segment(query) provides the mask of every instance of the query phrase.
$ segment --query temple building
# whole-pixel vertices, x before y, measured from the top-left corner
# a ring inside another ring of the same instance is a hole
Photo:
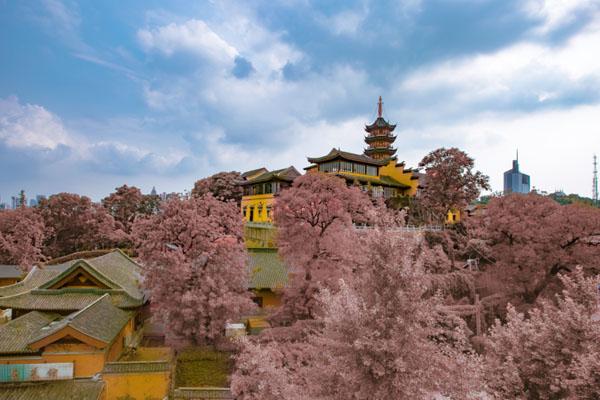
[[[23,280],[11,285],[0,287],[0,311],[8,317],[8,321],[0,325],[0,398],[33,398],[99,400],[116,400],[122,398],[162,398],[167,395],[170,383],[170,352],[162,349],[142,347],[145,334],[148,298],[141,286],[142,267],[120,250],[109,251],[89,252],[91,257],[85,258],[85,252],[59,259],[56,264],[34,266]],[[144,361],[136,358],[136,354],[143,354]]]
[[[290,186],[294,179],[301,174],[292,166],[286,168],[273,171],[269,171],[265,168],[262,168],[244,173],[241,177],[245,180],[240,184],[243,188],[243,194],[241,206],[244,219],[246,222],[265,223],[272,223],[272,217],[271,213],[274,197],[282,190]]]
[[[396,125],[391,124],[383,118],[383,103],[380,96],[378,104],[378,115],[375,121],[364,128],[367,134],[364,139],[367,145],[364,154],[350,153],[334,148],[326,155],[319,157],[307,157],[311,165],[304,169],[309,173],[327,173],[336,175],[346,180],[349,185],[356,185],[376,198],[382,197],[386,199],[416,195],[419,185],[419,176],[417,172],[409,168],[405,168],[405,162],[398,162],[395,154],[397,150],[392,146],[397,137],[393,135]]]

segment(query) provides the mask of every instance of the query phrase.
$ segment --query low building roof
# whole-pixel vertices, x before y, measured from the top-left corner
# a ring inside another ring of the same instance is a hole
[[[49,324],[61,316],[57,314],[44,313],[33,311],[18,318],[12,320],[0,326],[0,355],[15,354],[32,353],[36,352],[28,346],[34,336],[38,334],[41,328]]]
[[[23,273],[19,266],[15,265],[0,265],[0,279],[19,279],[23,274]]]
[[[247,171],[241,174],[241,178],[246,179],[255,176],[260,173],[264,173],[269,171],[264,167],[262,167],[253,170]]]
[[[59,264],[34,267],[22,281],[12,285],[0,287],[0,308],[10,308],[47,311],[52,310],[79,310],[107,293],[110,294],[115,305],[124,308],[136,307],[142,305],[145,301],[145,295],[140,286],[141,276],[141,267],[120,250],[116,250],[109,253],[96,257],[84,260],[78,259]],[[76,271],[79,267],[105,284],[106,288],[50,288],[55,284]]]
[[[241,185],[249,185],[266,182],[274,180],[284,181],[291,182],[297,177],[301,175],[293,166],[285,168],[263,173],[255,177],[241,183]]]
[[[112,300],[117,307],[124,308],[132,308],[144,305],[141,300],[132,298],[124,290],[111,290],[87,288],[66,288],[55,290],[35,289],[27,292],[12,296],[0,297],[0,308],[7,308],[25,310],[52,311],[72,311],[81,309],[106,294],[110,295]]]
[[[113,305],[110,297],[107,293],[81,309],[65,317],[58,314],[35,311],[32,311],[5,324],[0,326],[0,355],[31,353],[35,353],[37,349],[35,343],[69,327],[91,338],[107,344],[111,343],[131,318],[131,313],[121,310]]]
[[[98,340],[107,344],[111,343],[131,318],[131,314],[120,309],[114,306],[109,295],[107,293],[84,308],[61,319],[52,322],[48,325],[40,329],[37,334],[33,336],[29,344],[39,341],[60,331],[65,328],[70,327],[85,335]]]
[[[276,289],[285,287],[288,282],[288,269],[279,256],[276,249],[253,249],[249,251],[249,260],[248,267],[250,280],[248,287],[251,289]]]
[[[336,159],[342,159],[375,166],[383,166],[388,164],[388,160],[377,160],[363,154],[358,154],[342,151],[338,149],[333,148],[327,155],[320,157],[307,157],[308,161],[315,164],[318,164],[329,161],[332,161]]]
[[[0,385],[0,399],[23,400],[38,400],[42,399],[47,400],[100,400],[104,389],[104,383],[101,381],[96,381],[89,379],[72,379],[70,380],[41,382],[13,383],[4,384]]]

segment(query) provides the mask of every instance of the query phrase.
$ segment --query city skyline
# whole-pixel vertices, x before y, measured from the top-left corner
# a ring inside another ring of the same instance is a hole
[[[0,37],[19,40],[0,40],[0,196],[6,200],[23,189],[28,193],[76,192],[98,200],[123,184],[134,185],[148,193],[153,185],[165,192],[190,190],[195,180],[223,170],[275,169],[293,165],[300,170],[308,164],[305,157],[325,153],[333,147],[356,153],[363,153],[363,127],[376,117],[378,95],[384,98],[384,117],[397,126],[397,157],[415,168],[422,157],[438,147],[459,147],[475,159],[477,169],[490,176],[493,191],[502,191],[502,174],[516,147],[520,149],[522,166],[532,177],[532,186],[545,191],[559,190],[591,197],[592,155],[600,152],[600,60],[595,56],[600,38],[600,5],[593,1],[459,1],[343,2],[326,5],[297,0],[252,3],[231,1],[190,5],[185,1],[132,3],[115,5],[46,0],[23,3],[0,2]]]

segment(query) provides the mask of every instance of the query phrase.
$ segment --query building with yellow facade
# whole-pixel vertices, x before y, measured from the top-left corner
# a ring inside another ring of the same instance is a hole
[[[55,265],[42,265],[34,267],[24,279],[16,284],[0,287],[0,310],[8,311],[12,318],[0,326],[0,398],[32,398],[98,400],[113,400],[127,395],[131,398],[165,398],[170,384],[170,361],[166,360],[123,362],[122,357],[143,350],[139,346],[143,331],[142,310],[147,302],[147,297],[141,287],[141,267],[119,249],[102,255],[85,259],[75,259]]]
[[[369,193],[375,198],[382,198],[389,199],[403,197],[416,196],[419,186],[419,174],[414,170],[405,168],[405,162],[398,162],[395,154],[397,150],[392,146],[397,137],[393,133],[396,127],[383,118],[382,100],[380,96],[378,106],[378,116],[372,124],[365,126],[366,135],[364,140],[367,146],[363,154],[356,154],[343,151],[334,148],[326,155],[319,157],[307,157],[311,165],[304,169],[309,173],[326,173],[338,176],[346,180],[349,185],[354,185]]]
[[[241,206],[243,217],[246,222],[257,223],[272,223],[272,207],[275,196],[287,187],[291,186],[294,179],[301,174],[292,166],[286,168],[273,171],[269,171],[264,168],[247,172],[242,175],[245,180],[239,184],[243,187],[243,194]]]

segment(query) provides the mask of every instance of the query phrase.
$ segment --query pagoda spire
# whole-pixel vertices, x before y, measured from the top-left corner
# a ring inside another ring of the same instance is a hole
[[[396,125],[389,124],[383,117],[383,104],[382,97],[379,95],[378,104],[378,115],[376,120],[370,125],[365,126],[365,130],[367,134],[365,141],[368,146],[365,150],[364,154],[375,159],[382,160],[391,159],[397,151],[392,146],[396,138],[392,133],[396,127]]]

